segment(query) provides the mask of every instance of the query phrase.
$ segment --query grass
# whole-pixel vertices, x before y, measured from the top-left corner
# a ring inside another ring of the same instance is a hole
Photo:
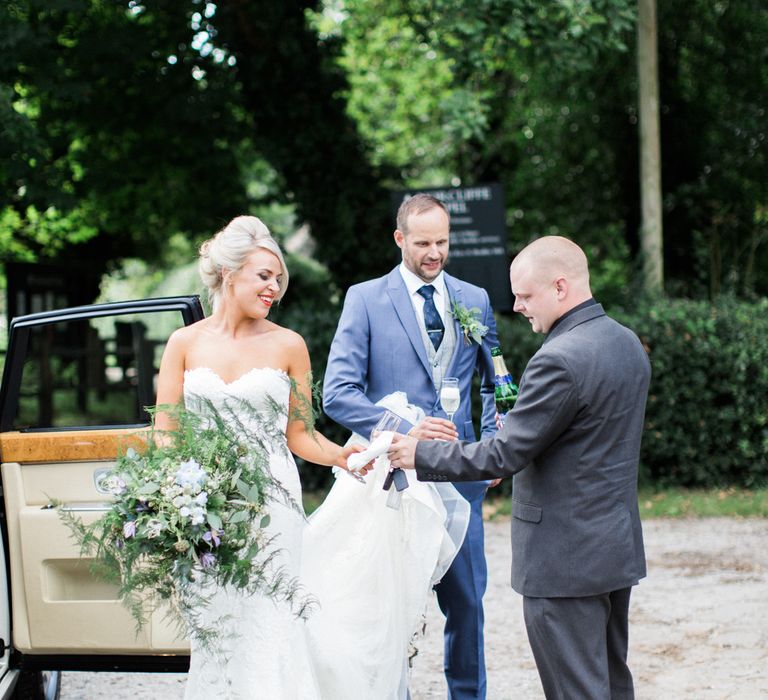
[[[722,489],[689,489],[643,490],[639,495],[641,517],[652,518],[669,517],[719,517],[723,516],[740,517],[768,517],[768,488],[752,490],[730,487]]]
[[[734,488],[714,489],[693,489],[672,488],[663,490],[653,489],[643,489],[638,493],[641,518],[732,517],[768,517],[768,488],[751,490]],[[510,498],[502,496],[487,499],[484,509],[485,519],[491,520],[511,517]]]
[[[309,515],[321,505],[326,495],[326,491],[303,491],[303,502],[305,513]]]
[[[768,517],[768,488],[751,490],[734,488],[716,489],[693,489],[672,488],[663,490],[651,489],[643,489],[638,493],[641,518],[732,517]],[[506,496],[492,496],[487,498],[484,507],[484,516],[485,520],[508,519],[511,514],[510,498]],[[322,502],[326,495],[324,491],[309,491],[304,493],[304,506],[307,514],[313,512]]]

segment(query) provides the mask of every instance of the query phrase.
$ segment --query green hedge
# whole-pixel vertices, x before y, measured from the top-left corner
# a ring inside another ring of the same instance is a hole
[[[640,480],[643,485],[661,487],[673,486],[704,487],[733,485],[751,488],[768,484],[768,298],[753,303],[722,297],[715,303],[680,300],[662,300],[639,304],[637,310],[626,312],[608,310],[610,314],[636,332],[648,351],[652,367],[652,377],[646,413],[646,427],[642,447]],[[517,380],[531,356],[541,344],[543,336],[532,333],[525,319],[498,318],[499,335],[508,367]]]
[[[709,486],[732,485],[751,487],[768,484],[768,298],[752,304],[722,296],[715,304],[683,300],[662,300],[617,318],[637,332],[649,353],[653,372],[646,415],[646,429],[643,440],[641,481],[660,486]]]

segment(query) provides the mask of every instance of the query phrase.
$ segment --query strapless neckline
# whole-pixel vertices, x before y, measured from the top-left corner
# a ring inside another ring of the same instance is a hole
[[[205,372],[216,378],[223,386],[231,386],[244,380],[253,374],[260,372],[271,372],[288,380],[290,376],[283,369],[270,367],[254,367],[232,380],[228,381],[222,378],[216,371],[209,367],[205,366],[200,366],[190,369],[186,369],[184,373],[185,377],[189,374],[196,372]]]

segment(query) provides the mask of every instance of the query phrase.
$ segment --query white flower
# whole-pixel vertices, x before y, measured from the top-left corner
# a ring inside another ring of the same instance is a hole
[[[184,493],[196,493],[200,491],[207,478],[206,472],[196,460],[192,459],[181,463],[175,474],[175,483],[182,487]]]
[[[181,508],[185,506],[189,506],[192,502],[192,498],[188,495],[180,494],[173,499],[172,504],[177,508]]]
[[[126,483],[123,478],[115,474],[110,474],[102,483],[107,492],[114,496],[118,496],[124,493],[126,489]]]
[[[163,524],[160,520],[156,519],[151,519],[146,523],[147,537],[151,539],[157,537],[161,533],[164,528]]]

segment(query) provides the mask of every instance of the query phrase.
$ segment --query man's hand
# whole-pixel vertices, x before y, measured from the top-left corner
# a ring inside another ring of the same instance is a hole
[[[415,453],[418,440],[413,437],[400,435],[395,433],[394,437],[387,454],[392,466],[400,468],[412,469],[415,468]]]
[[[450,421],[437,417],[427,417],[418,423],[409,431],[408,435],[419,440],[431,439],[446,440],[458,440],[458,434],[455,425]]]

